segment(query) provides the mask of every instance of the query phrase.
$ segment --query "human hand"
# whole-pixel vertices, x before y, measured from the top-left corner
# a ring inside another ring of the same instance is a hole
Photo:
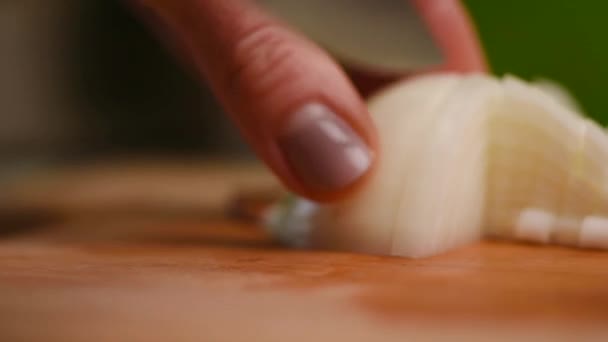
[[[290,190],[313,200],[326,201],[341,197],[355,190],[370,173],[379,152],[376,132],[362,97],[394,78],[381,79],[351,70],[351,79],[328,54],[305,37],[292,30],[249,0],[139,0],[138,4],[143,4],[160,22],[161,32],[169,43],[174,45],[209,85],[225,110],[231,117],[255,152],[274,172]],[[445,64],[424,72],[448,70],[468,72],[485,70],[486,66],[473,29],[463,8],[458,0],[412,0],[444,54]]]

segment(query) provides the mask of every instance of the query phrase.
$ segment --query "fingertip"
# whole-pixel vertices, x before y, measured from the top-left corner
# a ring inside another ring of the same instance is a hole
[[[323,201],[335,199],[350,192],[373,167],[376,157],[375,139],[368,133],[361,134],[349,123],[342,117],[326,105],[318,102],[311,102],[304,105],[289,115],[281,131],[276,138],[276,145],[286,169],[296,182],[294,187],[295,191],[309,198]]]
[[[427,24],[437,43],[441,47],[447,63],[445,63],[436,70],[445,70],[465,72],[484,72],[488,71],[488,65],[473,22],[468,12],[460,0],[412,0],[423,19]]]

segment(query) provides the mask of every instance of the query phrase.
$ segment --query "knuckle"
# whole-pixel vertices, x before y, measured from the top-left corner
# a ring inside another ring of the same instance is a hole
[[[298,57],[297,45],[293,43],[292,35],[285,29],[273,23],[262,23],[242,32],[234,47],[226,77],[226,83],[231,93],[240,93],[245,92],[249,95],[260,96],[277,88],[292,79],[298,68]]]

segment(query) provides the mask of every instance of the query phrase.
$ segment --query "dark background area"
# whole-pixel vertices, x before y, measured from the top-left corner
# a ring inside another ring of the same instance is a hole
[[[81,10],[76,26],[82,28],[74,34],[75,44],[78,48],[73,51],[74,65],[73,83],[77,96],[86,105],[94,108],[93,115],[87,117],[87,127],[102,127],[98,137],[89,147],[97,152],[109,153],[126,149],[172,153],[238,153],[244,151],[239,139],[234,134],[232,125],[220,114],[216,101],[205,86],[197,82],[184,67],[176,63],[176,59],[120,1],[89,1]]]

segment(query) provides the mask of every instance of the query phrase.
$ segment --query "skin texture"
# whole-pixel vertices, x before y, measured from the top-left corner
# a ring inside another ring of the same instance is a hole
[[[344,70],[328,54],[305,37],[289,29],[286,25],[257,7],[253,1],[243,0],[139,0],[135,7],[167,43],[175,48],[181,58],[185,59],[210,87],[252,148],[290,190],[312,200],[329,201],[344,197],[356,190],[374,170],[374,163],[381,154],[378,148],[376,132],[364,102],[366,96],[387,83],[410,75],[373,76],[358,70]],[[372,161],[368,170],[351,183],[337,187],[315,188],[306,183],[290,165],[279,144],[291,115],[310,103],[321,103],[348,125],[368,147]],[[469,17],[459,2],[452,0],[414,0],[415,6],[433,34],[445,57],[446,64],[422,72],[434,72],[447,70],[468,72],[486,70],[486,65]]]

